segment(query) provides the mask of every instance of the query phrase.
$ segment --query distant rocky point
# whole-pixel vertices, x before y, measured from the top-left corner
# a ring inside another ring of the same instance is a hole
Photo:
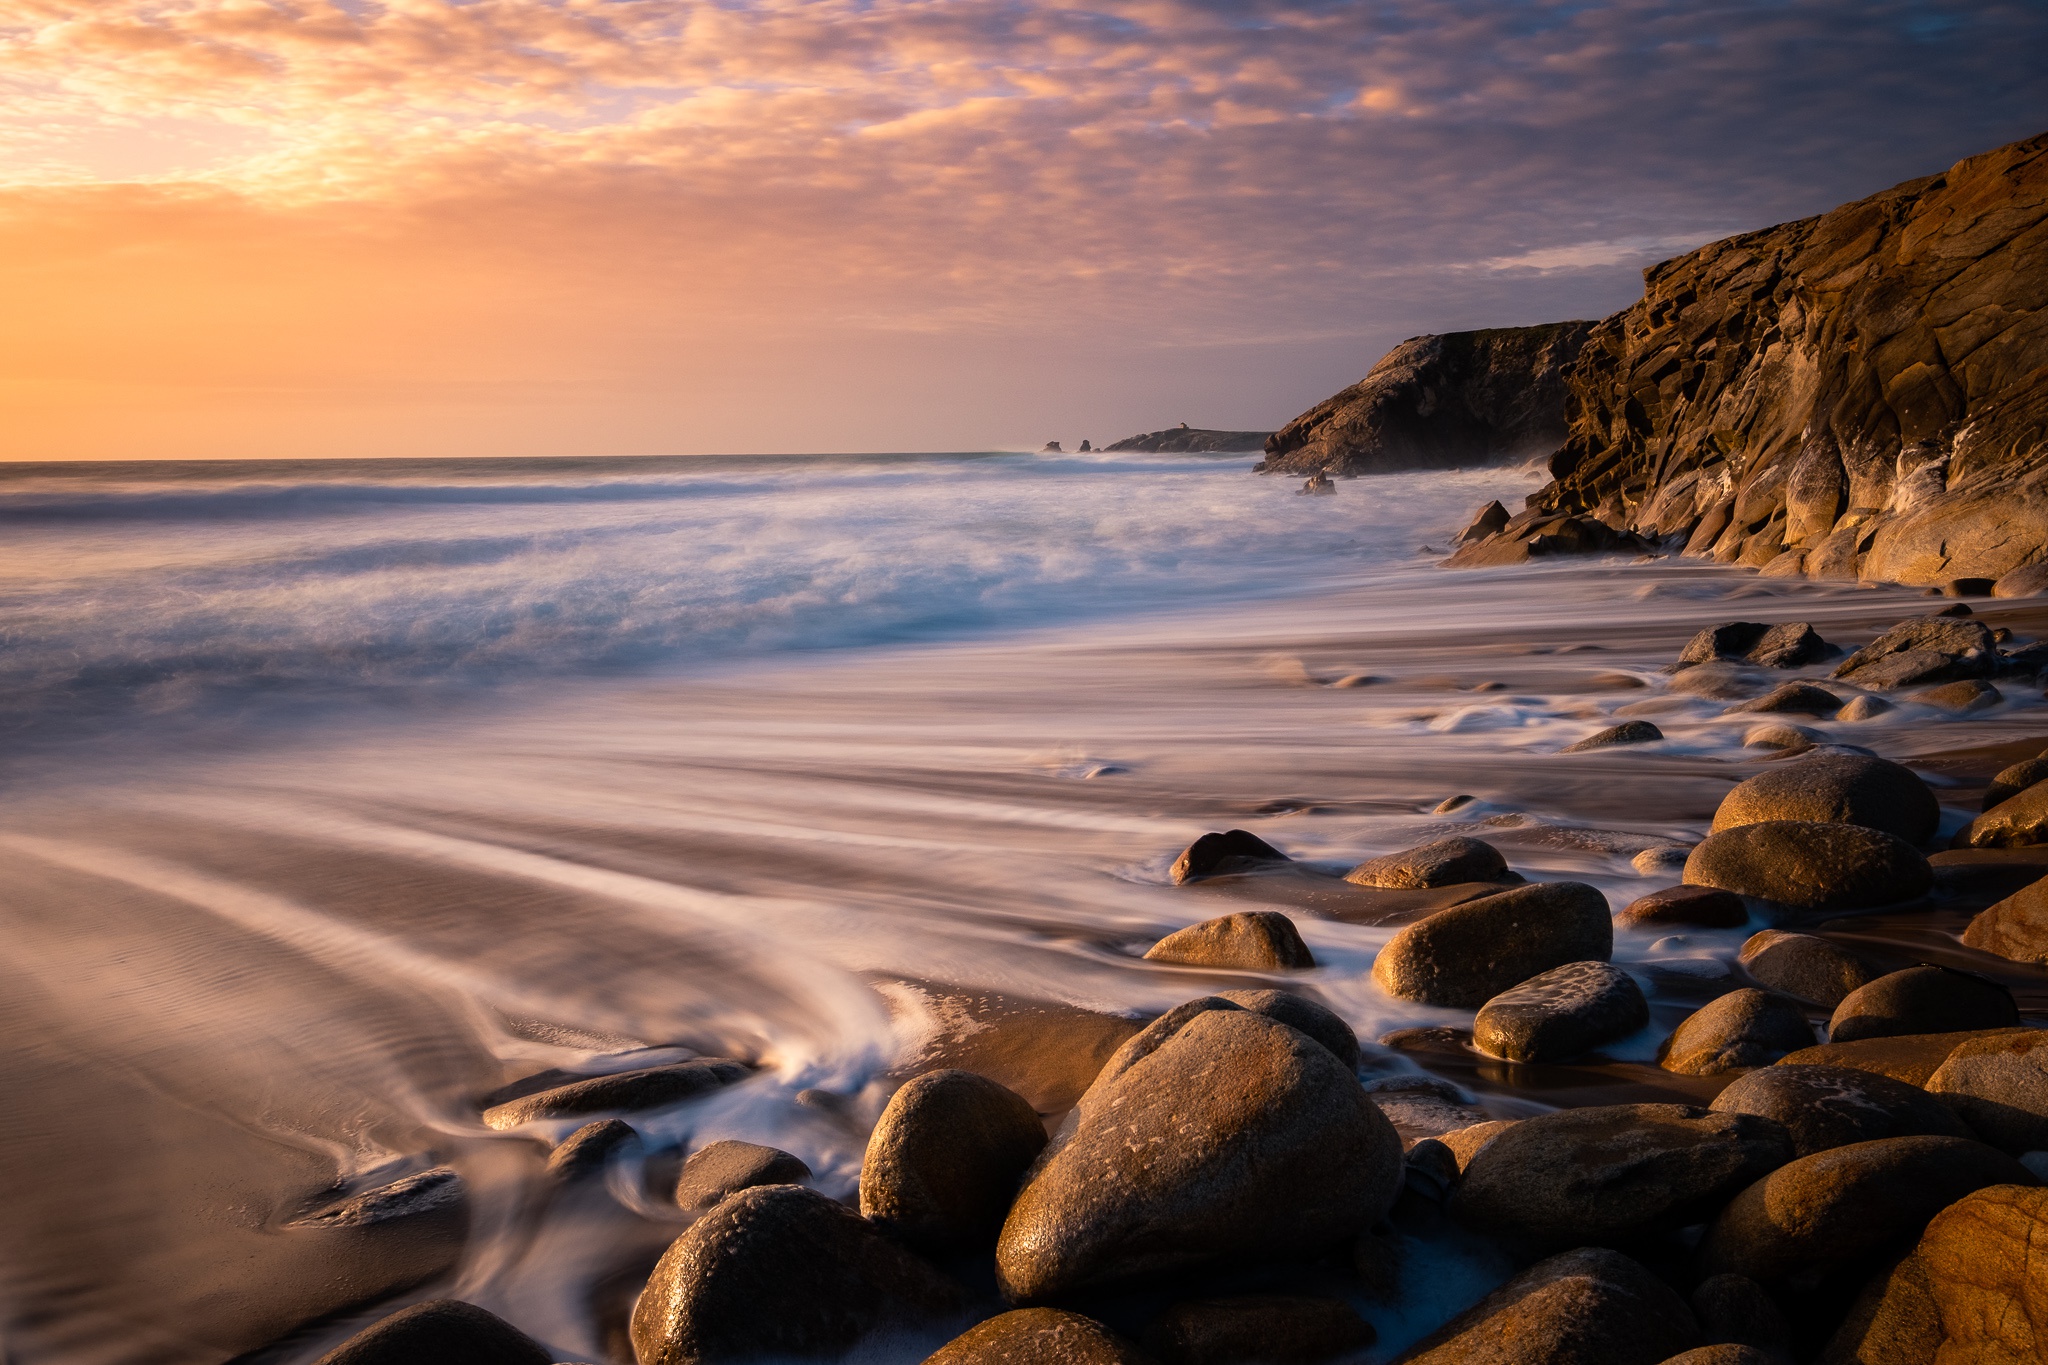
[[[1106,452],[1192,453],[1257,452],[1264,448],[1273,432],[1233,431],[1191,428],[1183,422],[1177,427],[1130,437],[1101,448]]]

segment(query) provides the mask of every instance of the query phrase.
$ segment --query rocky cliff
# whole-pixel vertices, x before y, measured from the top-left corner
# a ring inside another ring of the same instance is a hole
[[[1260,450],[1271,436],[1269,432],[1228,431],[1190,428],[1184,424],[1178,427],[1126,438],[1101,448],[1109,452],[1204,453],[1250,452]]]
[[[1380,360],[1364,379],[1293,420],[1265,443],[1266,459],[1257,469],[1268,473],[1341,475],[1452,467],[1549,453],[1566,435],[1566,376],[1595,323],[1569,322],[1537,326],[1421,336],[1402,343]]]

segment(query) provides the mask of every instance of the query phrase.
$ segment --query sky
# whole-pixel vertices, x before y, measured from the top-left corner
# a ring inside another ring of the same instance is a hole
[[[1177,424],[1268,430],[1357,378],[1394,342],[1416,333],[1603,316],[1638,296],[1643,266],[1721,236],[1817,212],[2048,127],[2048,4],[1881,0],[716,0],[0,0],[0,459],[649,454],[1069,447]]]

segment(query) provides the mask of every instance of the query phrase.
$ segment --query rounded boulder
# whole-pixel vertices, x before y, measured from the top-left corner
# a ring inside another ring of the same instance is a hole
[[[1312,1365],[1353,1354],[1374,1343],[1376,1332],[1349,1304],[1333,1299],[1286,1295],[1244,1295],[1179,1303],[1167,1309],[1146,1332],[1145,1344],[1162,1365],[1241,1365],[1252,1360],[1269,1365]]]
[[[1674,1031],[1661,1064],[1665,1070],[1687,1075],[1708,1075],[1765,1066],[1789,1052],[1815,1044],[1816,1038],[1799,1004],[1785,996],[1746,987],[1716,998],[1683,1020]]]
[[[1238,874],[1291,860],[1284,853],[1247,831],[1231,830],[1203,834],[1178,856],[1170,871],[1171,880],[1178,885],[1214,876]]]
[[[1516,1062],[1551,1062],[1567,1060],[1633,1033],[1649,1024],[1649,1010],[1644,996],[1630,975],[1604,961],[1570,963],[1541,973],[1491,998],[1478,1010],[1473,1027],[1475,1045],[1491,1055]]]
[[[1965,945],[2014,961],[2048,967],[2048,878],[2042,878],[1986,908],[1972,919],[1961,937]]]
[[[2029,1030],[1966,1040],[1950,1052],[1926,1082],[1926,1090],[1950,1106],[1986,1141],[2011,1152],[2048,1150],[2048,1030]]]
[[[1777,1120],[1790,1132],[1798,1157],[1843,1146],[1899,1136],[1942,1136],[1964,1138],[1975,1136],[1948,1106],[1920,1088],[1878,1073],[1847,1067],[1820,1065],[1773,1065],[1738,1078],[1717,1096],[1710,1107],[1715,1111],[1749,1113]]]
[[[2025,847],[2048,843],[2048,783],[2036,783],[1983,812],[1954,837],[1952,845],[1958,848],[1992,848]]]
[[[1829,1042],[1844,1043],[1864,1039],[1998,1029],[2016,1027],[2021,1023],[2014,999],[2005,987],[1976,974],[1935,966],[1918,966],[1883,976],[1851,993],[1837,1005],[1829,1024]]]
[[[1683,877],[1687,884],[1712,886],[1804,911],[1837,912],[1871,908],[1919,898],[1931,888],[1934,875],[1924,856],[1899,837],[1860,825],[1782,820],[1748,824],[1711,834],[1689,856]]]
[[[1493,845],[1474,838],[1455,836],[1360,863],[1347,874],[1345,880],[1358,885],[1390,889],[1430,889],[1454,884],[1500,880],[1509,873],[1505,859]]]
[[[723,1140],[711,1143],[691,1154],[681,1167],[674,1193],[676,1204],[687,1210],[709,1209],[738,1190],[768,1185],[794,1184],[811,1179],[812,1171],[802,1160],[777,1148],[734,1140]]]
[[[935,1254],[967,1253],[992,1244],[1027,1168],[1047,1143],[1045,1128],[1029,1103],[999,1083],[967,1071],[946,1068],[915,1077],[894,1094],[871,1135],[861,1169],[859,1196],[861,1214],[916,1248]]]
[[[1979,809],[1986,811],[2020,794],[2036,784],[2048,779],[2048,758],[2037,757],[2011,765],[1997,773],[1987,787]]]
[[[1724,928],[1741,926],[1748,922],[1748,910],[1741,898],[1733,893],[1710,887],[1682,885],[1663,889],[1638,898],[1615,915],[1615,923],[1623,928],[1661,928],[1669,926]]]
[[[1633,1259],[1608,1249],[1580,1248],[1546,1259],[1519,1274],[1401,1356],[1402,1365],[1628,1365],[1657,1365],[1700,1344],[1699,1329],[1686,1305],[1671,1288]]]
[[[1028,1308],[1009,1311],[984,1321],[947,1343],[925,1360],[924,1365],[1151,1365],[1146,1356],[1132,1343],[1095,1320],[1075,1313],[1049,1308]]]
[[[439,1365],[552,1365],[553,1355],[527,1335],[483,1308],[456,1300],[436,1300],[410,1306],[378,1322],[318,1359],[315,1365],[415,1365],[428,1359]]]
[[[1770,989],[1831,1010],[1851,992],[1881,975],[1853,953],[1829,940],[1811,935],[1764,929],[1745,941],[1738,955],[1738,964],[1750,978]]]
[[[1578,882],[1531,884],[1437,912],[1401,929],[1378,954],[1373,965],[1373,981],[1389,995],[1430,1004],[1475,1010],[1496,995],[1544,971],[1576,961],[1605,961],[1611,957],[1613,928],[1607,901],[1597,889]]]
[[[1270,971],[1311,968],[1317,965],[1290,917],[1274,911],[1244,911],[1211,919],[1173,933],[1158,941],[1144,955],[1146,960],[1182,965],[1256,971]]]
[[[1848,824],[1879,830],[1919,846],[1934,835],[1940,819],[1939,803],[1924,782],[1909,769],[1883,759],[1840,753],[1817,753],[1748,779],[1732,788],[1719,804],[1712,826],[1713,833],[1774,820]]]
[[[1342,1018],[1326,1007],[1301,995],[1272,989],[1222,991],[1218,997],[1243,1009],[1264,1015],[1297,1030],[1324,1045],[1346,1068],[1355,1072],[1360,1062],[1360,1049],[1355,1033]]]

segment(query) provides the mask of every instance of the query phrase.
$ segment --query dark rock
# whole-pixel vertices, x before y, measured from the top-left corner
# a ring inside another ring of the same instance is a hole
[[[1831,648],[1806,622],[1775,624],[1737,621],[1701,630],[1687,645],[1673,667],[1677,671],[1718,660],[1747,662],[1761,667],[1794,668],[1818,661],[1829,656]]]
[[[1566,746],[1561,752],[1572,753],[1618,746],[1660,741],[1665,737],[1659,728],[1646,721],[1632,720],[1603,730]]]
[[[1499,501],[1492,501],[1480,510],[1469,525],[1457,538],[1456,543],[1460,545],[1481,541],[1501,531],[1510,519],[1510,515]]]
[[[1889,974],[1853,991],[1836,1007],[1829,1025],[1830,1042],[1842,1043],[1871,1038],[2008,1028],[2020,1024],[2017,1007],[2010,992],[1996,983],[1974,974],[1938,966],[1920,966]]]
[[[1977,914],[1962,933],[1962,941],[1965,945],[2014,961],[2048,967],[2048,877],[2034,882]]]
[[[600,1173],[615,1156],[639,1143],[639,1135],[630,1125],[619,1119],[603,1119],[584,1125],[576,1130],[550,1153],[546,1168],[549,1174],[560,1180],[571,1181]]]
[[[1680,653],[1673,667],[1678,670],[1717,660],[1742,660],[1771,627],[1767,623],[1736,621],[1702,629],[1688,643]]]
[[[1781,685],[1766,696],[1739,703],[1728,708],[1728,713],[1804,714],[1824,718],[1834,717],[1844,704],[1842,698],[1822,688],[1804,682],[1794,682]]]
[[[378,1322],[320,1358],[316,1365],[505,1365],[552,1365],[554,1357],[547,1349],[496,1315],[469,1303],[442,1299],[416,1304]]]
[[[604,1075],[535,1092],[484,1109],[482,1121],[491,1128],[505,1131],[528,1123],[614,1111],[633,1112],[660,1108],[722,1088],[751,1074],[745,1064],[719,1059],[698,1059],[685,1062]]]
[[[1399,1139],[1347,1069],[1319,1042],[1264,1016],[1231,1007],[1191,1013],[1178,1029],[1114,1074],[1110,1066],[1076,1108],[1071,1132],[1050,1147],[1010,1209],[997,1249],[997,1280],[1011,1302],[1035,1300],[1092,1285],[1213,1263],[1305,1255],[1350,1239],[1390,1209],[1404,1171]]]
[[[1553,1062],[1569,1060],[1606,1043],[1617,1041],[1647,1026],[1650,1010],[1640,989],[1628,974],[1603,961],[1582,961],[1547,970],[1493,997],[1480,1008],[1474,1022],[1474,1043],[1489,1054],[1516,1062]]]
[[[1791,1331],[1782,1313],[1761,1286],[1743,1275],[1723,1274],[1704,1278],[1693,1290],[1689,1303],[1709,1343],[1748,1346],[1781,1358],[1791,1355]]]
[[[1685,1304],[1674,1291],[1629,1257],[1607,1250],[1584,1248],[1550,1257],[1518,1275],[1401,1356],[1402,1365],[1656,1365],[1698,1344],[1699,1331]]]
[[[1184,423],[1176,427],[1122,439],[1100,448],[1106,452],[1170,453],[1253,453],[1262,451],[1274,433],[1191,428]]]
[[[1360,1049],[1354,1032],[1343,1019],[1327,1008],[1302,996],[1278,990],[1233,990],[1220,993],[1219,998],[1293,1028],[1322,1044],[1349,1070],[1356,1071],[1360,1060]]]
[[[1375,1331],[1347,1304],[1335,1299],[1274,1295],[1250,1295],[1176,1304],[1159,1317],[1146,1332],[1145,1344],[1164,1365],[1314,1365],[1361,1350],[1375,1341]]]
[[[1544,557],[1612,552],[1644,553],[1650,548],[1645,542],[1598,519],[1584,516],[1533,515],[1525,512],[1514,517],[1500,533],[1484,541],[1461,546],[1443,565],[1453,568],[1497,567],[1520,564]]]
[[[1653,892],[1632,902],[1614,917],[1618,926],[1630,928],[1654,928],[1672,925],[1723,928],[1740,926],[1748,922],[1748,910],[1738,895],[1710,887],[1681,885]]]
[[[1178,885],[1212,876],[1240,873],[1268,865],[1290,861],[1287,856],[1246,830],[1232,830],[1224,832],[1204,834],[1182,852],[1171,869],[1172,881]]]
[[[1842,1146],[1900,1136],[1944,1136],[1966,1138],[1973,1136],[1950,1108],[1920,1088],[1875,1072],[1840,1066],[1791,1064],[1765,1067],[1738,1078],[1718,1095],[1710,1108],[1718,1112],[1750,1113],[1777,1120],[1789,1130],[1799,1157]]]
[[[1939,803],[1923,781],[1908,768],[1882,759],[1822,752],[1750,778],[1733,787],[1718,806],[1712,827],[1714,832],[1770,821],[1843,823],[1881,830],[1917,846],[1934,835],[1940,819]]]
[[[1298,492],[1302,494],[1315,495],[1327,495],[1336,493],[1336,484],[1325,474],[1319,471],[1309,477]]]
[[[1700,1347],[1671,1357],[1662,1365],[1783,1365],[1783,1357],[1747,1345],[1725,1343]]]
[[[957,1286],[856,1214],[815,1191],[783,1183],[743,1189],[724,1200],[690,1226],[663,1254],[632,1314],[631,1339],[639,1365],[704,1365],[754,1357],[838,1355],[874,1332],[930,1324],[959,1312],[966,1298]]]
[[[1914,899],[1928,892],[1934,878],[1925,858],[1907,842],[1893,835],[1858,825],[1803,821],[1763,821],[1713,833],[1688,856],[1684,877],[1687,884],[1712,886],[1801,910],[1836,912],[1864,909]]]
[[[923,1365],[1151,1365],[1148,1359],[1136,1346],[1095,1320],[1075,1313],[1049,1308],[1031,1308],[1008,1311],[977,1325],[930,1355]]]
[[[1046,1130],[1028,1101],[994,1081],[960,1069],[926,1072],[903,1085],[890,1100],[871,1135],[861,1169],[859,1196],[862,1215],[916,1248],[934,1254],[968,1253],[992,1245],[1027,1168],[1046,1144]]]
[[[797,1184],[811,1179],[813,1173],[805,1163],[793,1155],[775,1148],[736,1140],[720,1140],[699,1149],[683,1163],[674,1192],[677,1205],[691,1211],[711,1208],[740,1190],[769,1185]]]
[[[1316,963],[1289,917],[1274,911],[1244,911],[1208,920],[1174,933],[1158,941],[1144,955],[1147,960],[1184,965],[1256,971],[1268,971],[1313,968]]]
[[[1991,631],[1980,622],[1933,615],[1902,622],[1850,656],[1831,675],[1867,688],[1891,690],[1919,683],[1932,683],[1983,677],[1994,670],[1999,659]]]
[[[1877,979],[1880,973],[1850,951],[1816,936],[1764,929],[1746,940],[1739,953],[1738,964],[1754,980],[1768,988],[1831,1010],[1852,991]]]
[[[1641,1104],[1572,1109],[1524,1119],[1494,1136],[1470,1158],[1449,1206],[1453,1217],[1472,1229],[1536,1247],[1611,1244],[1651,1230],[1683,1226],[1709,1215],[1728,1198],[1793,1158],[1792,1138],[1777,1121],[1752,1115],[1717,1113],[1682,1105]]]
[[[2001,693],[1992,685],[1981,680],[1972,679],[1952,682],[1908,694],[1909,700],[1955,713],[1964,713],[1983,709],[1996,704],[2003,699]]]
[[[1377,955],[1373,968],[1374,983],[1391,995],[1430,1004],[1475,1009],[1503,991],[1549,969],[1569,962],[1608,959],[1612,952],[1612,924],[1606,900],[1597,889],[1577,882],[1531,884],[1440,911],[1401,929]]]
[[[2048,784],[2035,784],[2008,798],[1979,815],[1954,838],[1952,846],[1958,848],[2013,848],[2048,843]]]
[[[1743,988],[1718,997],[1683,1020],[1672,1034],[1662,1065],[1665,1070],[1688,1075],[1708,1075],[1768,1065],[1788,1052],[1814,1045],[1816,1038],[1799,1005],[1790,998],[1761,990]]]
[[[1494,846],[1478,839],[1456,836],[1362,862],[1347,873],[1346,880],[1355,884],[1390,889],[1424,889],[1463,883],[1501,880],[1509,872],[1504,858]]]
[[[2048,1150],[2048,1031],[2033,1029],[1965,1040],[1953,1049],[1929,1077],[1924,1088],[1958,1113],[1982,1139],[2009,1152]]]
[[[1987,811],[2048,778],[2048,758],[2037,757],[2007,767],[1998,772],[1987,787],[1979,810]]]

